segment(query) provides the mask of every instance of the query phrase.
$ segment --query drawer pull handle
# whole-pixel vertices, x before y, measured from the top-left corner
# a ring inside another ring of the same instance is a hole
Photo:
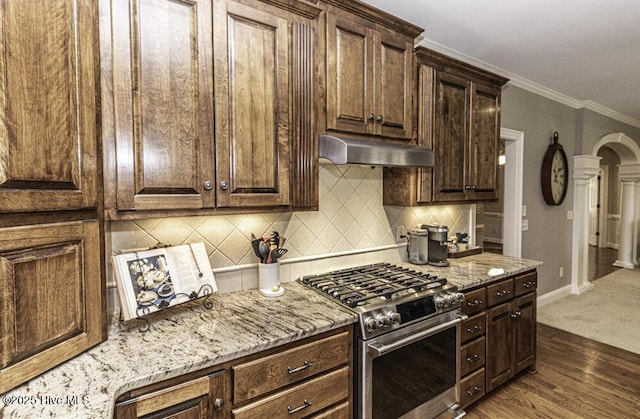
[[[502,290],[504,291],[497,291],[496,294],[499,298],[500,297],[505,296],[510,294],[510,291],[506,290]]]
[[[478,325],[474,325],[473,328],[469,327],[468,329],[467,327],[467,332],[472,334],[478,332],[482,331],[483,329],[483,327]]]
[[[467,306],[472,307],[478,306],[478,305],[482,304],[482,300],[474,299],[476,300],[474,300],[467,302]]]
[[[473,389],[467,390],[467,394],[470,396],[472,396],[482,391],[482,388],[477,386],[474,386]]]
[[[291,408],[291,406],[288,406],[287,408],[289,416],[290,415],[291,415],[309,407],[312,405],[306,398],[303,402],[303,405],[300,406],[296,408]]]
[[[536,283],[531,281],[528,282],[523,284],[523,287],[526,288],[530,288],[536,285]]]
[[[512,314],[511,315],[512,318],[517,318],[522,316],[522,313],[519,311],[517,311]]]
[[[304,361],[304,363],[302,366],[295,368],[287,367],[288,373],[290,374],[298,372],[308,368],[312,366],[313,364],[307,361]]]
[[[467,362],[471,364],[476,362],[483,358],[480,355],[476,354],[472,355],[474,356],[470,356],[466,358]]]

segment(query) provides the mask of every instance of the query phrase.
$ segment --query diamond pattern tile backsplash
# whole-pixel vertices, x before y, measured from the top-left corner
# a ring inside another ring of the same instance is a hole
[[[251,232],[259,237],[275,230],[287,238],[285,246],[289,251],[281,260],[285,278],[282,282],[295,279],[298,274],[321,272],[337,267],[340,257],[345,255],[386,253],[378,258],[402,258],[405,246],[396,247],[395,236],[396,226],[401,225],[410,230],[420,223],[447,225],[451,234],[469,231],[470,206],[466,205],[433,206],[413,208],[382,206],[382,169],[363,166],[339,166],[324,163],[320,168],[320,198],[318,211],[256,214],[224,216],[203,216],[110,222],[110,239],[112,255],[128,249],[151,247],[158,242],[175,245],[198,242],[204,242],[221,292],[257,287],[257,260],[252,251],[250,243]],[[347,258],[342,263],[368,263]],[[304,269],[314,270],[307,273]]]

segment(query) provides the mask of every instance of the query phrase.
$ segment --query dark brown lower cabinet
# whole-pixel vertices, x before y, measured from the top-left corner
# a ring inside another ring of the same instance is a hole
[[[461,310],[470,317],[462,323],[462,345],[460,350],[461,364],[461,399],[460,404],[463,408],[480,399],[487,393],[505,383],[519,372],[527,368],[535,371],[536,353],[536,299],[537,273],[533,270],[497,281],[481,287],[465,290],[465,301]]]
[[[172,386],[147,393],[117,404],[115,418],[159,418],[192,419],[221,419],[229,416],[230,408],[230,372],[226,370],[221,370],[205,376],[176,384]]]
[[[115,418],[210,418],[214,419],[229,418],[245,419],[262,418],[320,418],[343,419],[352,418],[352,335],[352,325],[278,347],[203,370],[132,390],[118,397],[115,407]]]
[[[518,372],[535,364],[536,328],[536,292],[531,293],[515,298],[510,302],[501,304],[487,310],[487,347],[488,353],[486,377],[486,385],[488,392],[509,380]]]
[[[101,251],[99,225],[98,220],[86,220],[19,226],[0,229],[0,394],[35,377],[97,344],[106,338],[103,327],[103,312],[104,292],[101,273]]]

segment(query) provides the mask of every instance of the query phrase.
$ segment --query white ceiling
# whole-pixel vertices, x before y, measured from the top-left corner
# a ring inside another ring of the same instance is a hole
[[[368,3],[425,29],[423,44],[428,47],[441,46],[440,50],[460,53],[459,58],[471,58],[473,64],[489,64],[489,69],[539,85],[579,102],[584,102],[593,108],[620,114],[621,120],[640,126],[640,2],[636,0],[482,0],[364,0]]]

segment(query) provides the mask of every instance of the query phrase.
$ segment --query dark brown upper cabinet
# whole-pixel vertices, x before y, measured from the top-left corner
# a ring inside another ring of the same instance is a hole
[[[411,206],[423,204],[491,200],[498,198],[497,176],[498,158],[498,146],[500,131],[500,106],[501,88],[508,80],[496,75],[422,47],[416,49],[417,61],[417,143],[433,148],[435,155],[435,167],[428,169],[386,169],[384,176],[384,201],[386,205],[398,205]]]
[[[0,122],[0,212],[14,212],[68,210],[95,207],[97,194],[96,107],[96,78],[98,61],[94,27],[94,8],[89,1],[62,1],[40,2],[6,1],[0,7],[0,19],[2,26],[0,37],[0,107],[3,113]]]
[[[214,206],[216,193],[208,186],[214,182],[213,139],[212,13],[210,0],[186,2],[141,0],[132,2],[112,1],[110,17],[104,10],[102,14],[111,19],[111,32],[102,27],[103,36],[101,40],[103,52],[112,51],[111,60],[103,60],[104,75],[103,102],[111,106],[103,106],[106,126],[105,145],[107,209],[131,210],[180,209],[195,209]]]
[[[315,125],[308,117],[315,109],[312,103],[315,84],[316,22],[320,9],[302,2],[273,0],[268,2],[252,1],[199,0],[186,2],[167,0],[142,0],[138,2],[110,2],[110,12],[104,12],[103,22],[108,23],[111,30],[102,28],[101,44],[103,55],[103,106],[105,149],[105,204],[107,215],[113,219],[166,214],[192,214],[196,211],[226,209],[238,212],[253,208],[318,206],[306,191],[318,189],[312,185],[314,172],[317,182]]]
[[[403,25],[392,18],[376,20],[374,16],[369,16],[365,19],[343,10],[327,13],[327,90],[326,95],[327,131],[341,131],[362,135],[371,135],[402,139],[411,139],[413,116],[413,48],[414,38],[423,30],[406,23],[403,30],[392,30],[383,23]],[[359,15],[368,13],[360,10]]]

